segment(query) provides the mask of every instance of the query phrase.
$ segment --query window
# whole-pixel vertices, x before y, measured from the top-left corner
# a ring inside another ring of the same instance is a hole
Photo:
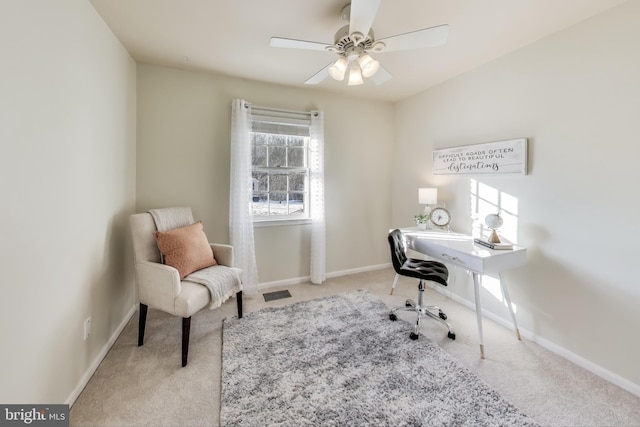
[[[309,119],[304,120],[264,115],[252,115],[251,145],[252,155],[252,200],[251,209],[254,220],[305,219],[309,218],[309,187],[310,181],[309,158]]]

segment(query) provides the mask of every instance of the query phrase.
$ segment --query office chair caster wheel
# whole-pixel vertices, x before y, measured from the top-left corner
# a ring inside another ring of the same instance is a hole
[[[397,319],[397,315],[393,313],[392,312],[389,316],[390,320],[392,321],[396,321]]]
[[[450,340],[455,340],[456,337],[455,333],[449,332],[448,333],[448,338],[452,339]]]
[[[447,315],[442,311],[439,311],[439,316],[442,320],[446,320],[447,319]]]
[[[412,340],[417,340],[419,336],[419,335],[414,332],[411,332],[409,336]]]

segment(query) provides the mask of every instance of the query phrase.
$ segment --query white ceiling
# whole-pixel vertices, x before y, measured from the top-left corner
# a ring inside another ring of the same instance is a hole
[[[270,36],[276,36],[332,44],[335,32],[344,24],[340,17],[341,10],[350,0],[89,0],[136,61],[218,73],[279,84],[304,87],[303,82],[337,57],[331,52],[276,48],[269,47]],[[627,0],[383,0],[372,26],[377,39],[443,24],[449,24],[449,36],[445,46],[407,51],[373,54],[392,75],[392,79],[379,86],[367,81],[362,86],[352,87],[329,78],[316,87],[320,89],[391,101],[403,99],[617,5]]]

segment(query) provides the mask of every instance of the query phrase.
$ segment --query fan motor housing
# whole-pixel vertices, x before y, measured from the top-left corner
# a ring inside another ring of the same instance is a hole
[[[352,36],[349,32],[349,24],[341,28],[336,32],[334,37],[336,49],[340,52],[344,52],[350,48],[355,47],[356,42]],[[371,48],[374,42],[374,35],[373,30],[370,30],[366,37],[357,44],[366,51]]]

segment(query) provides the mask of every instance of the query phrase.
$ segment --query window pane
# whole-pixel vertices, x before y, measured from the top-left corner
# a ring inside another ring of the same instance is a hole
[[[273,134],[264,134],[264,139],[266,144],[270,146],[282,146],[286,144],[286,136],[279,135]]]
[[[290,174],[290,185],[289,187],[291,191],[305,192],[306,173],[302,172],[299,173],[294,173]]]
[[[253,138],[255,145],[266,146],[264,145],[269,145],[270,140],[272,136],[273,135],[261,133],[253,133]]]
[[[268,155],[268,167],[277,167],[286,166],[286,148],[283,146],[274,146],[270,147]]]
[[[256,145],[254,144],[252,148],[252,165],[257,166],[266,166],[267,147],[260,145]]]
[[[269,210],[268,195],[267,193],[263,193],[253,192],[252,209],[252,215],[269,215]]]
[[[287,197],[286,193],[276,193],[272,194],[272,198],[270,202],[270,215],[286,215],[288,212]]]
[[[291,193],[290,197],[289,206],[289,214],[296,214],[303,213],[304,211],[304,207],[303,198],[300,198],[301,194],[296,195]]]
[[[275,192],[287,192],[287,175],[279,175],[281,174],[275,175],[275,174],[270,176],[270,185],[269,189],[272,193]]]
[[[286,203],[287,197],[287,193],[285,192],[270,192],[270,196],[271,204],[275,205],[273,204],[282,205],[282,203]],[[276,206],[275,208],[272,206],[272,210],[275,209],[279,209]]]
[[[254,192],[259,191],[264,192],[268,191],[268,173],[263,172],[252,171],[252,189]]]
[[[304,147],[290,147],[288,150],[288,167],[304,167],[305,163],[304,154]]]
[[[290,202],[303,202],[304,200],[305,193],[301,192],[293,192],[289,193],[289,198]]]
[[[272,203],[272,214],[280,215],[284,215],[288,214],[288,205],[286,201],[287,200],[284,200],[277,203]]]
[[[252,201],[256,203],[260,202],[261,203],[266,202],[268,199],[268,193],[266,192],[253,192]]]
[[[302,137],[290,136],[288,137],[287,138],[287,142],[289,146],[305,147],[304,146],[305,138]]]

